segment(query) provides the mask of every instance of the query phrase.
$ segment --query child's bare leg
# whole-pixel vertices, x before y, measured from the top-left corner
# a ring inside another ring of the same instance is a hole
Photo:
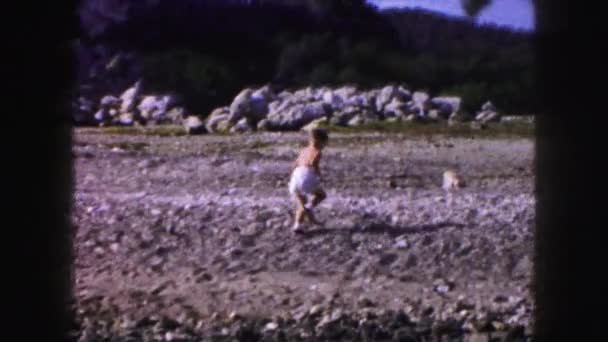
[[[299,193],[295,193],[297,194],[295,195],[298,202],[298,207],[303,209],[301,210],[303,210],[306,208],[306,204],[307,200],[305,196]]]
[[[293,229],[295,230],[299,229],[299,225],[303,222],[305,211],[305,210],[302,206],[298,205],[298,207],[296,210]]]
[[[446,191],[446,204],[447,206],[451,206],[452,204],[453,199],[453,195],[451,191]]]
[[[295,195],[298,201],[298,206],[296,210],[294,221],[294,225],[293,227],[296,231],[299,227],[300,223],[302,223],[306,212],[305,206],[306,202],[306,198],[299,194],[297,194]]]
[[[310,206],[306,208],[306,212],[308,217],[311,222],[318,225],[320,222],[316,220],[312,211],[313,208],[326,198],[326,194],[323,190],[319,189],[320,190],[315,191],[312,198]]]
[[[311,203],[313,208],[322,202],[327,196],[324,190],[320,189],[318,189],[314,194]]]

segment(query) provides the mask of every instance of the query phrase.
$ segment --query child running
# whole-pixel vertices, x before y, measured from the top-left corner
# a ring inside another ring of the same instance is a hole
[[[289,192],[297,201],[297,206],[293,228],[294,233],[300,232],[300,225],[306,216],[313,224],[320,224],[314,217],[312,210],[315,207],[326,198],[326,193],[321,187],[321,177],[319,165],[322,150],[327,144],[329,139],[326,131],[321,129],[314,129],[310,131],[309,144],[300,153],[292,167],[291,177],[289,185]],[[310,203],[307,203],[308,197],[312,197]]]

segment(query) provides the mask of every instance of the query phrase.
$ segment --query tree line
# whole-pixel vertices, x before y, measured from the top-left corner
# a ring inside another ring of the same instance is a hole
[[[404,84],[412,89],[429,91],[432,95],[458,95],[463,97],[464,110],[472,112],[478,109],[485,100],[492,100],[501,111],[515,114],[536,112],[538,105],[534,92],[532,35],[492,25],[478,26],[469,20],[445,16],[422,10],[393,9],[381,11],[362,0],[183,0],[177,1],[161,0],[156,5],[133,10],[126,21],[112,26],[102,35],[94,38],[95,42],[139,52],[143,62],[143,74],[147,87],[154,91],[175,91],[182,95],[190,110],[206,115],[215,107],[226,104],[244,87],[272,83],[276,89],[354,84],[363,89],[394,83]]]

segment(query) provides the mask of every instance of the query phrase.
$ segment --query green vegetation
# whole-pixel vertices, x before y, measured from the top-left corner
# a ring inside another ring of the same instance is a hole
[[[164,137],[171,136],[181,136],[187,134],[184,128],[180,126],[175,126],[167,125],[165,126],[139,126],[141,127],[133,126],[114,126],[91,129],[83,129],[82,131],[87,133],[111,135],[135,135],[158,136]]]
[[[472,128],[471,123],[458,123],[450,126],[445,122],[426,123],[408,122],[395,122],[380,121],[353,127],[346,127],[322,125],[320,127],[324,128],[331,132],[351,134],[374,132],[380,132],[388,134],[427,135],[440,135],[452,137],[469,137],[492,138],[503,138],[507,137],[522,138],[530,138],[534,137],[534,125],[520,122],[507,122],[488,124],[486,128],[482,129]]]
[[[356,84],[360,88],[380,87],[390,83],[406,84],[412,90],[427,90],[433,96],[445,94],[463,96],[464,111],[473,112],[490,99],[500,111],[511,113],[534,113],[539,109],[535,94],[532,44],[531,35],[491,26],[478,27],[466,20],[451,18],[424,11],[400,10],[379,11],[361,0],[257,0],[248,5],[242,2],[224,2],[184,0],[179,2],[162,2],[120,26],[110,28],[102,39],[107,44],[137,50],[143,57],[143,73],[146,85],[151,91],[170,91],[179,93],[190,111],[207,115],[216,107],[228,105],[237,93],[245,87],[255,87],[270,83],[278,91],[284,88],[301,88],[309,86]],[[484,6],[484,1],[467,3],[472,14]]]

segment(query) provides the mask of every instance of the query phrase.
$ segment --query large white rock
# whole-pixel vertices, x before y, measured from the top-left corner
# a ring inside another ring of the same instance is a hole
[[[267,116],[264,128],[268,129],[289,130],[297,130],[316,119],[326,116],[329,112],[330,108],[327,104],[321,101],[303,104],[301,103],[289,107],[283,111],[272,112]]]
[[[234,124],[241,120],[243,118],[247,118],[253,121],[258,121],[264,118],[268,112],[268,101],[266,97],[271,95],[264,91],[264,90],[257,92],[250,88],[246,88],[237,95],[230,106],[230,114],[229,121]]]
[[[120,111],[124,113],[131,112],[135,109],[136,102],[141,95],[142,90],[141,81],[137,81],[134,85],[123,92],[120,97],[121,101],[122,101]]]
[[[248,120],[245,118],[243,118],[233,126],[230,130],[231,133],[244,133],[252,131],[252,127],[250,126]]]
[[[148,120],[152,120],[157,122],[164,121],[167,114],[172,104],[176,103],[174,99],[171,95],[164,95],[162,96],[147,96],[143,98],[141,102],[137,107],[142,117]]]
[[[205,126],[207,131],[213,133],[217,132],[222,131],[221,127],[225,127],[229,121],[230,111],[229,107],[221,107],[215,109],[209,116],[206,121]]]
[[[386,106],[394,100],[395,98],[401,102],[406,102],[410,100],[412,95],[411,95],[410,91],[401,86],[398,87],[393,85],[389,85],[381,89],[376,97],[375,106],[376,111],[383,112]]]
[[[488,101],[482,105],[481,111],[476,114],[475,120],[485,124],[486,123],[495,122],[499,122],[501,121],[501,117],[500,113],[498,113],[495,106],[489,101]]]
[[[461,98],[456,96],[445,96],[443,97],[435,97],[430,100],[430,106],[432,110],[437,110],[438,118],[447,119],[454,113],[458,112],[461,107]]]
[[[192,115],[187,117],[186,117],[183,123],[183,125],[187,133],[188,134],[192,135],[197,134],[201,134],[205,132],[205,127],[202,120],[197,116]]]
[[[385,117],[405,117],[407,113],[407,104],[403,102],[396,97],[394,97],[391,102],[387,104],[384,108],[383,113]]]
[[[100,101],[100,106],[103,108],[107,108],[116,107],[120,105],[122,101],[121,99],[115,96],[109,95],[105,95]]]

